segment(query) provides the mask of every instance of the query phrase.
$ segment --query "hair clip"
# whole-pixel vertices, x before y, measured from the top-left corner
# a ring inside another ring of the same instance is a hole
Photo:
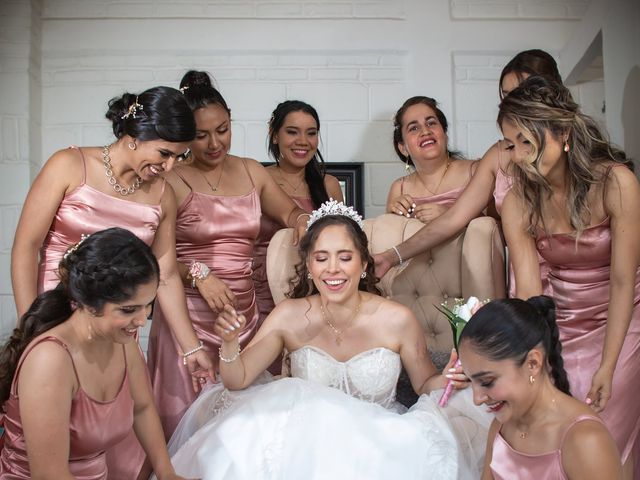
[[[127,119],[131,116],[135,119],[137,114],[141,111],[143,110],[143,105],[141,105],[138,101],[138,96],[136,96],[136,98],[134,102],[128,107],[128,111],[120,117],[123,119]]]
[[[186,93],[184,92],[189,89],[189,86],[184,86],[179,88],[179,90],[182,94]]]
[[[88,238],[89,238],[90,234],[81,234],[81,239],[75,244],[68,248],[63,256],[63,259],[67,259],[68,256],[76,251],[81,244]]]

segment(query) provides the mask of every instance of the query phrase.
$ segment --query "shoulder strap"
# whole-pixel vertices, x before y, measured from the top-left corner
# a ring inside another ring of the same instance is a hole
[[[192,192],[193,190],[193,189],[191,185],[179,171],[179,169],[174,169],[174,171],[176,174],[185,184]],[[165,183],[163,183],[162,188],[162,194],[164,191]]]
[[[81,185],[84,185],[86,182],[87,171],[86,166],[86,162],[84,154],[81,147],[74,146],[70,146],[69,148],[77,150],[79,153],[82,161],[83,169],[83,179]]]
[[[584,414],[575,418],[566,428],[562,435],[560,443],[560,449],[562,449],[566,437],[571,429],[578,423],[585,421],[594,421],[603,425],[604,425],[603,421],[598,417],[594,415]]]
[[[402,196],[404,193],[404,184],[406,176],[403,176],[402,178],[401,176],[400,193]]]
[[[249,169],[247,165],[246,160],[247,159],[243,158],[241,159],[244,167],[248,175],[252,185],[255,190],[255,185],[252,177],[249,171]]]
[[[48,336],[42,338],[28,347],[22,355],[17,366],[11,386],[11,393],[15,395],[15,388],[22,365],[25,359],[32,350],[38,345],[46,341],[54,342],[60,346],[66,351],[70,358],[76,379],[80,386],[80,382],[77,370],[71,354],[66,344],[56,337],[52,336]]]

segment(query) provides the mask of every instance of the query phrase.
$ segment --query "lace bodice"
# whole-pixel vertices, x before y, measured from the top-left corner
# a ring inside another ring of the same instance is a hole
[[[358,399],[378,404],[386,408],[391,407],[395,399],[397,382],[401,369],[401,362],[399,354],[383,347],[367,350],[358,354],[344,362],[340,362],[324,351],[316,347],[307,345],[290,353],[292,376],[336,388]]]

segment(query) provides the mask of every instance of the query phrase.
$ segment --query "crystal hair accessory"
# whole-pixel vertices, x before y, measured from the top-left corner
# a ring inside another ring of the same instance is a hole
[[[131,104],[128,108],[127,112],[120,117],[123,119],[127,119],[130,117],[136,118],[136,115],[143,111],[143,105],[138,102],[138,96],[136,96],[135,102]]]
[[[75,244],[68,248],[63,256],[63,259],[67,259],[69,255],[75,252],[82,243],[83,242],[88,238],[89,238],[90,234],[81,234],[81,239]]]
[[[182,94],[186,93],[184,92],[189,89],[189,86],[184,86],[179,88],[179,90]]]
[[[355,221],[361,229],[364,229],[364,225],[362,217],[353,207],[347,206],[342,202],[338,202],[331,197],[330,200],[325,202],[317,209],[312,212],[307,224],[307,230],[317,221],[322,218],[329,215],[339,215],[348,217]]]

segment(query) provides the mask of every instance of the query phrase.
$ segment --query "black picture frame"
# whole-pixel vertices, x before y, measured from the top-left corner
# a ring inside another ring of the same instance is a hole
[[[361,216],[365,217],[364,192],[363,186],[364,184],[364,162],[325,162],[326,173],[336,177],[341,187],[345,204],[351,206],[356,209]],[[274,162],[261,162],[266,167],[274,164]]]

